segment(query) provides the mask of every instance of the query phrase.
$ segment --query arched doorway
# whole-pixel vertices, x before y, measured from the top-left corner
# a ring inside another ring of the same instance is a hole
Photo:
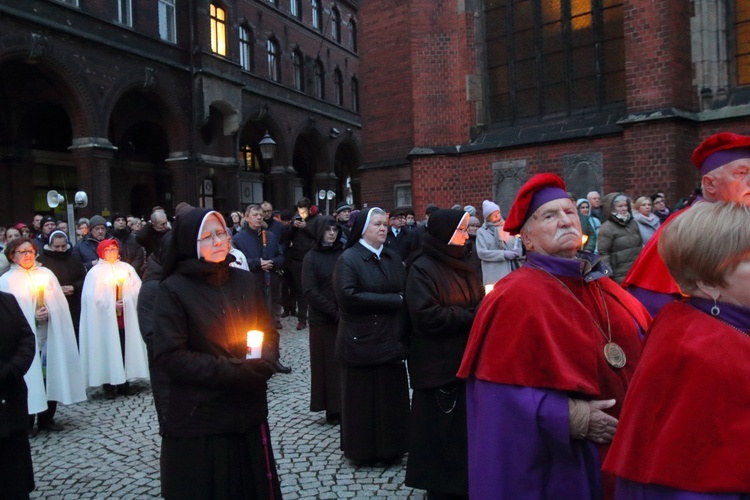
[[[340,201],[345,201],[357,208],[361,207],[361,192],[358,169],[359,165],[359,155],[355,144],[351,141],[345,141],[337,147],[334,163],[334,172],[336,176],[336,199]]]

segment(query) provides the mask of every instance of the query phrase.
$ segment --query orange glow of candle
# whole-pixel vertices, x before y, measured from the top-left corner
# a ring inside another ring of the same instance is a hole
[[[493,284],[489,284],[484,286],[485,290],[485,295],[487,295],[494,289],[494,285]]]
[[[262,331],[256,330],[251,330],[247,332],[247,352],[246,359],[260,359],[262,352],[262,346],[264,334]]]
[[[116,278],[116,299],[121,302],[122,299],[124,282],[126,282],[127,274],[121,271],[116,273],[115,280]],[[123,311],[119,310],[117,312],[117,316],[121,316]]]
[[[583,249],[586,244],[588,240],[589,236],[584,234],[581,239],[581,249]]]
[[[49,282],[49,277],[45,274],[40,272],[36,272],[33,279],[34,281],[34,285],[37,290],[37,308],[42,308],[44,305],[44,291],[47,287]]]

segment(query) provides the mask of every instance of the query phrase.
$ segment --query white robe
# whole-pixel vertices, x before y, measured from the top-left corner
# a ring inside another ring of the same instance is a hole
[[[54,274],[48,269],[36,266],[29,270],[24,269],[16,264],[12,264],[10,270],[0,277],[0,290],[13,294],[36,337],[37,347],[32,365],[24,377],[28,388],[28,408],[29,414],[39,413],[47,409],[47,401],[57,401],[67,405],[86,400],[86,396],[83,373],[68,303]],[[33,278],[38,274],[46,276],[47,284],[44,293],[44,302],[49,312],[48,321],[37,326],[35,319],[35,312],[37,308],[38,291]],[[43,377],[41,352],[46,344],[46,391]]]
[[[86,275],[82,292],[82,304],[79,333],[80,348],[86,386],[91,387],[107,384],[119,385],[133,379],[149,379],[149,374],[146,347],[140,332],[137,314],[137,300],[141,285],[141,281],[133,267],[126,263],[117,260],[113,265],[101,259]],[[116,311],[116,289],[118,273],[126,276],[122,291],[125,338],[125,360],[123,364]]]

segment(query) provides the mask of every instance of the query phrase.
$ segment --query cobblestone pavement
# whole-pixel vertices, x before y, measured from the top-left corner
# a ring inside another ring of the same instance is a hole
[[[113,401],[104,399],[100,389],[90,392],[88,401],[74,405],[58,407],[56,421],[65,427],[61,432],[41,432],[31,440],[36,486],[31,498],[59,499],[102,498],[136,499],[160,496],[159,463],[160,440],[150,388],[144,383],[134,385],[140,391],[134,396],[119,396]],[[274,375],[269,384],[270,428],[284,499],[316,498],[325,499],[348,498],[401,498],[424,499],[424,492],[404,487],[405,463],[389,467],[356,467],[344,458],[339,448],[338,426],[327,425],[323,412],[313,413],[309,412],[309,369],[308,330],[295,331],[296,318],[286,318],[281,336],[283,362],[294,369],[290,375]]]

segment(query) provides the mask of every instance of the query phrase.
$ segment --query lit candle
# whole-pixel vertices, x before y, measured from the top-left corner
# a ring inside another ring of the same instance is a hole
[[[262,352],[263,332],[258,330],[251,330],[247,332],[247,350],[246,359],[260,359]]]
[[[37,309],[44,307],[44,291],[48,285],[48,276],[45,274],[37,271],[34,275],[34,283],[38,293],[37,300]]]
[[[484,286],[485,290],[485,295],[487,295],[494,289],[494,285],[493,284],[489,284]]]
[[[585,234],[583,234],[581,240],[581,248],[582,250],[585,246],[588,240],[589,236]]]

